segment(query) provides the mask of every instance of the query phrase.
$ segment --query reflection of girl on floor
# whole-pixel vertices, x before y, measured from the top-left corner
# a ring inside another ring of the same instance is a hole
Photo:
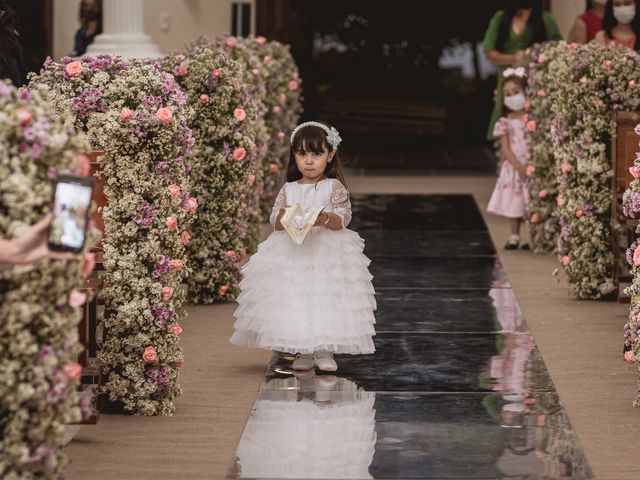
[[[371,479],[368,469],[372,462],[376,443],[374,402],[376,393],[366,392],[349,380],[329,375],[316,376],[312,371],[296,373],[296,377],[271,379],[261,391],[252,414],[245,429],[237,450],[237,473],[240,478],[307,478],[311,472],[315,478],[330,479]]]

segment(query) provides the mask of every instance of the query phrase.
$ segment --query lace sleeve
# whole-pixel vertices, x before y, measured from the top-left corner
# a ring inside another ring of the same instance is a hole
[[[276,198],[270,217],[270,223],[275,226],[276,218],[281,208],[287,206],[286,191],[286,183],[280,190]]]
[[[343,228],[346,228],[349,224],[352,218],[351,203],[350,204],[349,192],[343,184],[337,180],[334,180],[332,185],[331,202],[331,206],[333,213],[339,215],[342,221]]]

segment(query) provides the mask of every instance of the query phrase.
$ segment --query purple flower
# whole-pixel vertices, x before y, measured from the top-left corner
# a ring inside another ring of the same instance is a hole
[[[623,212],[625,216],[632,218],[636,218],[640,213],[640,193],[632,190],[626,190],[623,195]]]
[[[634,253],[636,249],[638,246],[638,242],[636,239],[629,247],[626,251],[625,254],[627,262],[632,266],[634,265],[633,260]]]
[[[20,92],[20,98],[21,100],[30,101],[33,99],[33,95],[32,94],[29,90],[25,89],[21,89]]]
[[[57,176],[57,172],[56,167],[52,166],[50,166],[47,171],[47,176],[50,178],[56,178]]]
[[[29,459],[29,464],[33,465],[41,463],[51,454],[51,449],[44,444],[40,444],[36,449]]]
[[[102,93],[97,88],[89,88],[84,91],[77,97],[73,99],[72,104],[74,108],[78,111],[79,118],[84,119],[88,118],[89,115],[94,112],[103,112],[107,110],[107,106],[106,102],[102,100]]]
[[[169,369],[166,365],[162,367],[152,367],[146,370],[145,375],[148,380],[156,385],[159,390],[164,390],[168,388],[170,384],[170,376]]]
[[[169,257],[162,255],[157,260],[155,269],[152,275],[155,278],[160,278],[170,272],[172,268],[171,265],[171,261]]]
[[[159,307],[151,307],[151,312],[155,319],[157,326],[164,326],[168,321],[172,319],[174,313],[167,305],[163,305]]]
[[[143,104],[146,108],[150,109],[154,109],[154,108],[162,103],[162,98],[159,96],[157,96],[148,95],[143,98]]]
[[[150,205],[147,201],[143,200],[140,204],[138,208],[140,214],[133,219],[138,225],[145,229],[149,228],[152,224],[155,217],[154,213]]]

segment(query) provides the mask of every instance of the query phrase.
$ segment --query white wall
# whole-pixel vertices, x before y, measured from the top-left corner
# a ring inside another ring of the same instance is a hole
[[[576,17],[580,15],[585,11],[586,5],[586,0],[552,0],[551,10],[559,26],[563,38],[566,39]]]
[[[145,31],[161,49],[166,52],[180,48],[186,42],[199,35],[217,35],[229,32],[231,28],[231,8],[232,0],[144,0],[145,12],[144,25]],[[73,45],[73,36],[78,27],[78,12],[80,0],[54,0],[54,56],[56,60],[72,51]],[[161,15],[169,16],[169,31],[163,31],[160,27]],[[255,25],[255,6],[254,0],[244,0],[254,5],[252,9],[253,18],[252,25]]]

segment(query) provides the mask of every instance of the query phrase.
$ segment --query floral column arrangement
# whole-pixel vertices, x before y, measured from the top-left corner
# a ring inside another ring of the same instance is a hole
[[[202,37],[189,45],[185,51],[167,56],[163,62],[164,69],[175,76],[181,87],[187,92],[194,115],[191,122],[196,143],[194,148],[192,180],[194,194],[202,204],[192,231],[194,237],[189,245],[189,261],[195,273],[188,278],[189,301],[205,304],[235,299],[240,275],[239,263],[245,254],[250,221],[255,221],[256,215],[251,211],[258,206],[247,203],[258,175],[256,169],[260,153],[256,145],[259,130],[263,127],[259,107],[250,96],[251,86],[246,83],[245,67],[211,42]]]
[[[119,58],[107,55],[94,58],[85,57],[79,61],[67,58],[60,63],[48,62],[40,74],[31,78],[32,84],[47,83],[54,91],[53,99],[60,109],[73,112],[77,125],[87,131],[93,149],[105,152],[98,160],[106,179],[105,194],[109,203],[103,212],[105,231],[103,243],[107,275],[103,292],[107,305],[104,323],[106,337],[98,357],[106,380],[105,391],[111,401],[120,403],[126,411],[139,415],[169,415],[173,413],[175,397],[181,392],[178,382],[178,371],[184,359],[179,342],[184,294],[178,287],[191,267],[186,258],[185,248],[193,236],[189,226],[200,202],[191,194],[188,180],[191,169],[190,156],[193,140],[187,124],[191,110],[186,105],[187,99],[171,74],[159,70],[156,66],[138,61],[126,62]]]
[[[635,83],[640,74],[640,57],[637,53],[622,47],[589,44],[580,46],[573,44],[561,44],[557,47],[569,50],[565,68],[558,69],[558,74],[550,79],[559,87],[554,95],[553,108],[555,112],[552,128],[552,134],[558,179],[557,214],[560,227],[557,249],[561,265],[569,281],[571,294],[582,299],[597,299],[613,292],[613,256],[611,244],[611,186],[612,170],[608,146],[615,128],[612,112],[623,110],[638,110],[640,99]]]
[[[82,280],[91,273],[95,263],[92,254],[84,253],[71,260],[46,260],[31,265],[0,269],[0,413],[0,477],[4,479],[58,479],[67,461],[62,449],[64,425],[90,413],[88,404],[80,404],[75,390],[82,370],[76,360],[80,349],[77,327],[87,295],[79,290]],[[0,82],[0,237],[9,238],[19,235],[22,229],[41,220],[51,209],[53,180],[58,173],[88,174],[88,159],[78,153],[87,150],[85,141],[70,123],[66,124],[67,117],[47,103],[47,87],[36,86],[31,90],[18,90]],[[97,238],[97,232],[91,227],[88,234],[87,247]]]

